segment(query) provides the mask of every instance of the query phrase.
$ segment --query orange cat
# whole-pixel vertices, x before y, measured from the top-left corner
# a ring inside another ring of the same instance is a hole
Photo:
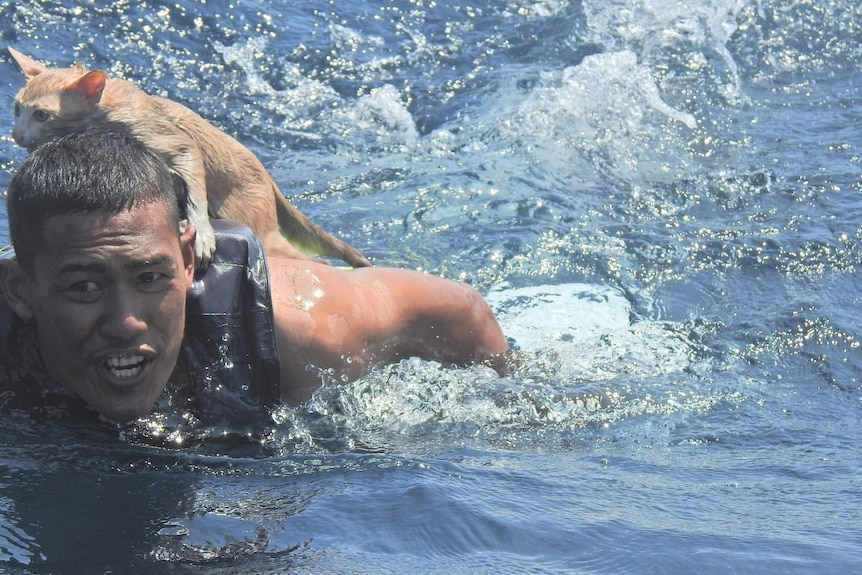
[[[235,139],[220,131],[187,107],[167,99],[148,95],[128,81],[108,78],[102,70],[87,71],[80,62],[74,68],[51,69],[13,49],[8,49],[26,77],[26,86],[16,95],[13,139],[30,152],[40,144],[90,124],[99,123],[126,129],[150,149],[159,154],[186,183],[189,193],[189,222],[197,228],[196,253],[200,267],[206,266],[215,248],[215,238],[207,212],[219,218],[235,219],[248,225],[261,240],[267,253],[279,257],[306,258],[295,246],[305,252],[340,258],[354,267],[371,266],[370,262],[357,250],[326,233],[290,204],[255,155]]]

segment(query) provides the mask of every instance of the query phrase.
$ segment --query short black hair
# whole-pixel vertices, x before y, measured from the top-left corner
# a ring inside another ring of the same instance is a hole
[[[83,130],[62,136],[39,147],[28,156],[10,182],[7,194],[7,210],[10,233],[17,259],[26,270],[32,271],[33,261],[42,242],[45,222],[53,216],[72,213],[101,212],[116,214],[140,204],[162,201],[178,222],[186,217],[187,190],[184,183],[161,158],[127,132],[104,127],[89,127]]]

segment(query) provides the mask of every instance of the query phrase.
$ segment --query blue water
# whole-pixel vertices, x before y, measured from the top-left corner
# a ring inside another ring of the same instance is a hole
[[[323,1],[295,2],[121,2],[111,7],[21,0],[1,6],[0,42],[60,67],[79,59],[187,104],[253,149],[299,208],[382,264],[420,269],[470,282],[488,296],[526,362],[511,378],[413,360],[372,374],[350,386],[323,389],[307,406],[274,412],[277,427],[256,446],[193,441],[196,434],[157,417],[121,431],[91,420],[50,422],[7,411],[0,422],[0,573],[767,573],[855,572],[862,564],[862,349],[860,343],[862,240],[862,6],[854,0],[702,0]],[[0,99],[10,112],[0,143],[0,189],[26,155],[11,141],[11,101],[23,82],[13,63],[3,60]],[[157,446],[153,438],[166,436],[180,448]]]

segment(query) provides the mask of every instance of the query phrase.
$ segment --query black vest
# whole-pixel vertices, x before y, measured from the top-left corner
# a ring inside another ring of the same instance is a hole
[[[198,272],[187,299],[186,326],[183,346],[190,377],[195,383],[195,398],[202,414],[226,413],[240,416],[245,412],[259,412],[261,407],[271,406],[280,399],[280,375],[268,272],[261,244],[248,228],[239,223],[225,220],[213,220],[217,249],[211,263],[203,273]]]

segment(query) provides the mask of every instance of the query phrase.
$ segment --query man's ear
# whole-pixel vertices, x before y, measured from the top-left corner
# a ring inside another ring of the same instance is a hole
[[[194,250],[196,234],[196,228],[192,225],[186,223],[181,226],[180,243],[183,259],[183,265],[187,278],[189,288],[193,281],[196,262],[195,259],[195,250]]]
[[[30,277],[17,261],[10,259],[0,259],[0,289],[13,312],[25,321],[31,320],[33,316],[33,312],[29,302],[28,296],[30,292]]]

